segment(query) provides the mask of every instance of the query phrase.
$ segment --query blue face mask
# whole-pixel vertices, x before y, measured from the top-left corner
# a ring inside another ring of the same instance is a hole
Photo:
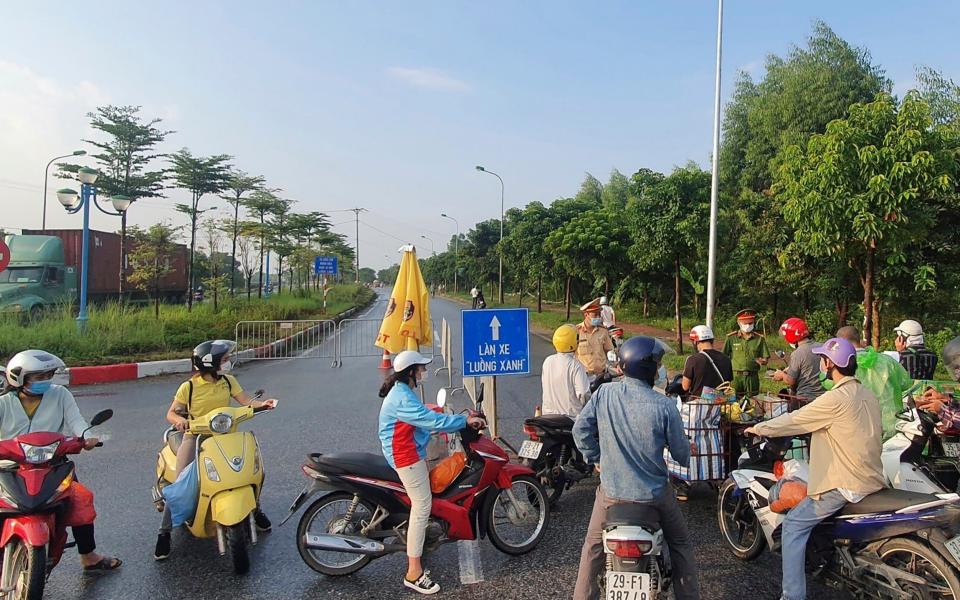
[[[602,319],[600,318],[592,318],[590,323],[594,326],[600,326],[602,323]]]
[[[53,384],[52,380],[46,380],[42,381],[36,381],[25,386],[25,390],[28,394],[36,396],[42,396],[50,389]]]

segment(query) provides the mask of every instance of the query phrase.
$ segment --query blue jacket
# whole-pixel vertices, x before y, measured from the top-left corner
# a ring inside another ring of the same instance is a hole
[[[466,417],[462,415],[445,415],[428,409],[414,391],[404,383],[397,382],[383,401],[379,417],[379,435],[384,456],[393,469],[409,466],[426,459],[426,450],[431,434],[435,432],[451,432],[458,431],[466,427]]]
[[[682,464],[688,464],[690,457],[690,447],[675,401],[655,391],[648,384],[625,376],[622,380],[603,385],[597,390],[578,417],[573,428],[574,441],[588,463],[601,465],[601,484],[606,495],[613,499],[636,502],[650,501],[660,496],[670,483],[663,450],[668,447],[673,459]]]

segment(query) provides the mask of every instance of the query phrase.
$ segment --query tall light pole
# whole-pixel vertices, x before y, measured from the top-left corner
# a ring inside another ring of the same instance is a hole
[[[454,221],[456,227],[455,248],[454,280],[454,293],[456,294],[458,291],[457,281],[458,277],[458,252],[459,230],[459,226],[458,222],[455,218],[451,217],[444,213],[441,213],[441,217],[443,217]]]
[[[435,256],[435,248],[434,241],[430,238],[424,235],[421,235],[420,237],[429,241],[430,242],[432,255]]]
[[[721,105],[721,66],[723,11],[723,0],[718,0],[717,44],[716,59],[716,69],[712,166],[709,237],[706,322],[707,326],[712,328],[715,308],[716,255],[718,199],[718,187],[719,183],[718,170]]]
[[[359,273],[360,269],[359,252],[359,214],[367,210],[363,208],[353,208],[348,210],[355,213],[356,223],[356,246],[355,250],[356,268],[356,283],[360,284],[360,277]]]
[[[46,232],[46,217],[47,195],[47,188],[49,168],[55,161],[64,158],[68,158],[72,156],[81,156],[86,155],[86,151],[82,150],[75,150],[71,154],[55,157],[48,162],[45,169],[44,189],[43,198],[42,230],[42,231]]]
[[[58,199],[68,213],[73,214],[83,211],[83,220],[81,262],[81,283],[79,312],[76,320],[78,329],[82,334],[86,329],[88,318],[87,302],[89,275],[89,216],[91,203],[104,213],[113,216],[123,216],[131,203],[130,199],[120,195],[113,197],[111,201],[116,212],[107,211],[100,206],[97,196],[97,190],[94,185],[99,175],[98,171],[88,168],[81,168],[78,173],[78,177],[81,183],[81,192],[78,196],[76,191],[68,188],[62,189],[57,192]]]
[[[501,185],[501,203],[500,226],[500,241],[502,246],[504,227],[504,183],[502,179],[497,173],[487,170],[482,165],[477,165],[475,170],[497,177]],[[503,277],[503,266],[502,247],[499,253],[499,302],[502,306],[504,302]]]

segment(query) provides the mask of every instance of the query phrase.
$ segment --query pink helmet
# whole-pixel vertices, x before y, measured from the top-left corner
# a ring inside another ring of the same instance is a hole
[[[831,338],[821,345],[814,347],[812,353],[828,358],[837,366],[843,368],[847,367],[850,363],[851,358],[855,357],[857,353],[855,346],[848,340],[841,338]]]

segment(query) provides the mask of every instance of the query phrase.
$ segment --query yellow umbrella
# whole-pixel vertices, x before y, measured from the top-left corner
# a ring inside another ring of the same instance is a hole
[[[419,346],[431,344],[433,335],[429,309],[429,293],[418,264],[414,247],[408,245],[400,249],[403,253],[399,271],[375,345],[393,354],[406,350],[419,350]]]

